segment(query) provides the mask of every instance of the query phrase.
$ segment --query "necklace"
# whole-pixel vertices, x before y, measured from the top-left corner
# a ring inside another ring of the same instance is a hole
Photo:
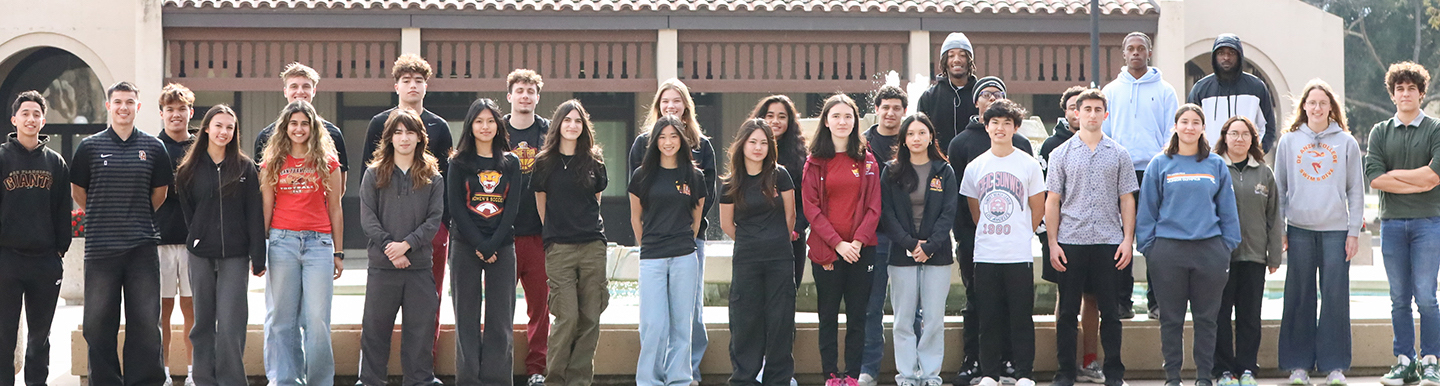
[[[562,154],[562,164],[564,169],[568,171],[568,165],[573,159],[574,158],[566,159]]]

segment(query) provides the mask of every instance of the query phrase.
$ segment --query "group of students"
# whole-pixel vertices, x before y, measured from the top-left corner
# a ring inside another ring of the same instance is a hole
[[[958,265],[966,292],[964,361],[954,384],[1032,386],[1035,351],[1032,236],[1040,235],[1046,279],[1058,283],[1056,386],[1085,381],[1123,386],[1121,320],[1131,317],[1132,251],[1148,256],[1152,313],[1160,322],[1167,386],[1180,385],[1185,313],[1192,312],[1198,386],[1255,384],[1264,281],[1289,250],[1279,360],[1294,385],[1308,384],[1312,369],[1339,386],[1350,363],[1347,263],[1359,248],[1365,181],[1381,192],[1384,258],[1391,283],[1397,364],[1382,383],[1440,385],[1435,260],[1419,257],[1433,244],[1440,180],[1440,122],[1418,111],[1429,74],[1413,63],[1394,64],[1385,78],[1398,115],[1375,126],[1363,156],[1333,91],[1319,79],[1306,85],[1284,136],[1276,131],[1271,99],[1260,79],[1241,71],[1243,47],[1233,34],[1215,40],[1214,74],[1197,82],[1184,105],[1150,62],[1151,38],[1134,32],[1123,39],[1126,67],[1104,90],[1075,86],[1060,96],[1065,115],[1037,155],[1019,131],[1027,115],[998,78],[974,76],[975,53],[964,34],[954,33],[942,43],[940,73],[909,115],[909,96],[897,86],[883,86],[872,97],[877,123],[861,133],[861,108],[844,93],[825,98],[813,140],[803,138],[795,103],[781,94],[760,99],[721,160],[700,126],[688,87],[674,78],[660,85],[628,157],[631,223],[640,252],[640,348],[635,381],[643,386],[699,383],[699,364],[708,344],[701,316],[706,214],[719,201],[719,227],[735,242],[729,308],[731,384],[793,384],[796,291],[809,259],[818,299],[820,369],[828,386],[875,385],[884,342],[880,321],[887,296],[893,307],[895,380],[901,386],[940,385],[950,265]],[[225,104],[209,108],[196,131],[187,130],[195,95],[177,83],[165,87],[159,99],[167,130],[155,136],[134,129],[140,90],[126,81],[106,89],[109,128],[82,141],[69,164],[44,144],[45,98],[30,90],[10,104],[15,131],[0,148],[0,263],[12,268],[0,277],[0,345],[13,344],[23,299],[31,331],[26,356],[26,384],[46,383],[49,337],[73,199],[86,214],[84,329],[92,384],[160,385],[169,379],[164,362],[160,272],[167,255],[183,256],[193,300],[191,383],[243,386],[248,276],[266,279],[265,370],[272,384],[330,385],[335,380],[329,321],[335,280],[343,274],[343,195],[348,171],[341,134],[311,104],[319,78],[315,70],[295,62],[281,74],[288,103],[256,140],[255,160],[239,151],[239,115]],[[400,105],[373,117],[366,135],[360,200],[368,263],[358,384],[385,385],[395,314],[403,312],[401,360],[405,385],[438,385],[433,368],[444,267],[450,265],[454,295],[457,384],[510,385],[516,281],[525,287],[529,319],[528,384],[589,385],[593,377],[600,316],[609,304],[600,196],[610,182],[589,115],[577,99],[561,103],[549,120],[535,114],[543,81],[533,70],[516,70],[507,76],[508,115],[488,98],[471,103],[456,141],[444,119],[422,107],[431,67],[417,55],[402,55],[391,68]],[[1421,357],[1416,357],[1410,300],[1421,305]],[[843,302],[847,317],[843,371],[839,365],[839,314]],[[126,326],[123,369],[116,351],[122,299]],[[183,236],[167,242],[165,229],[179,229]]]

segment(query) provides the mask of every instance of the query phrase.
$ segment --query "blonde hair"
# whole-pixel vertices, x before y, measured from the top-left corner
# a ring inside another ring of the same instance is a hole
[[[701,127],[696,118],[695,104],[686,85],[676,78],[670,78],[661,84],[654,96],[646,120],[637,130],[641,130],[640,134],[648,133],[655,124],[661,117],[660,104],[662,96],[666,91],[674,91],[681,95],[686,110],[678,116],[685,127],[678,128],[681,134],[692,149],[699,149],[701,139],[706,138]]]
[[[318,72],[309,66],[296,62],[292,62],[283,69],[280,75],[280,79],[283,81],[293,77],[302,77],[307,79],[311,82],[313,86],[317,86],[320,79]]]
[[[311,104],[302,100],[298,100],[287,105],[282,111],[275,124],[277,132],[269,138],[262,158],[264,165],[261,171],[261,183],[271,186],[277,186],[279,182],[279,175],[284,168],[286,159],[292,148],[292,142],[286,133],[289,119],[295,113],[305,114],[310,121],[310,134],[307,141],[308,150],[304,157],[302,167],[315,169],[320,184],[327,193],[332,193],[327,182],[331,172],[328,164],[330,160],[336,158],[336,152],[333,140],[327,131],[322,128],[322,120]]]

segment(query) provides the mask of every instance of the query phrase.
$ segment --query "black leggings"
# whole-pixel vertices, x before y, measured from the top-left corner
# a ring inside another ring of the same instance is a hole
[[[840,259],[833,262],[833,270],[826,270],[818,264],[812,264],[818,300],[819,334],[819,348],[821,356],[822,373],[827,375],[859,377],[865,338],[866,312],[871,291],[873,262],[876,251],[874,246],[866,246],[860,250],[860,259],[852,264]],[[843,299],[847,318],[845,360],[847,370],[843,373],[838,370],[837,358],[838,330],[838,316]]]

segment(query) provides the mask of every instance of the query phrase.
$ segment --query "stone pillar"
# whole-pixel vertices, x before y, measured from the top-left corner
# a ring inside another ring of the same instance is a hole
[[[657,85],[667,80],[678,76],[678,31],[674,29],[663,29],[657,31],[656,54],[656,71]]]
[[[1185,36],[1185,2],[1180,0],[1159,0],[1160,16],[1157,23],[1157,33],[1153,37],[1154,49],[1152,53],[1152,65],[1162,70],[1163,79],[1174,87],[1178,95],[1177,99],[1183,103],[1187,94],[1185,82],[1185,64],[1188,60],[1185,54],[1185,50],[1188,40]]]
[[[401,29],[400,53],[403,54],[412,53],[417,55],[421,55],[421,28],[409,27]]]
[[[914,31],[910,31],[910,37],[907,49],[907,73],[902,75],[902,79],[912,79],[918,75],[923,79],[928,79],[929,75],[934,71],[931,68],[931,50],[930,31],[918,30]]]

